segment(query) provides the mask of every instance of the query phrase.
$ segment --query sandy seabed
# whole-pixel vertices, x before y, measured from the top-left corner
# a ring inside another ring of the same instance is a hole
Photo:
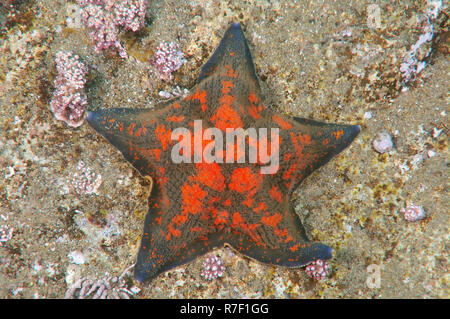
[[[240,22],[248,40],[267,106],[279,113],[325,121],[361,124],[361,133],[347,150],[310,176],[297,190],[293,200],[310,239],[330,245],[335,252],[329,276],[320,282],[309,278],[303,269],[288,269],[265,265],[241,256],[226,248],[215,251],[225,265],[223,277],[210,282],[201,277],[203,257],[168,272],[147,283],[138,284],[126,273],[115,289],[128,289],[137,298],[447,298],[449,294],[448,125],[450,70],[447,8],[441,6],[439,15],[430,22],[433,27],[433,40],[423,44],[416,54],[426,67],[406,85],[400,69],[407,53],[426,31],[423,17],[435,1],[402,1],[399,7],[388,1],[208,1],[149,1],[145,28],[136,33],[121,31],[120,38],[129,55],[123,60],[112,49],[97,54],[81,21],[79,7],[74,1],[21,1],[13,7],[0,6],[0,69],[0,230],[4,236],[0,245],[0,298],[62,298],[73,283],[89,277],[94,283],[120,276],[135,261],[147,206],[148,184],[122,157],[119,153],[86,124],[75,129],[56,119],[49,108],[55,75],[55,54],[59,51],[73,51],[89,66],[86,91],[90,109],[117,107],[152,107],[162,100],[158,92],[192,88],[202,65],[212,53],[230,22]],[[174,75],[173,81],[163,81],[150,69],[148,61],[161,41],[177,42],[187,61]],[[94,193],[76,191],[72,182],[81,161],[88,168],[91,179],[101,175],[102,183]],[[387,131],[394,139],[394,149],[384,155],[373,151],[372,140],[381,131]],[[422,206],[428,215],[425,219],[412,223],[405,221],[400,210],[411,203]]]

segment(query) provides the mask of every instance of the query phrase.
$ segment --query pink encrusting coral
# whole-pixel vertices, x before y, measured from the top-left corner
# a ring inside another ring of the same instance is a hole
[[[58,73],[56,78],[54,81],[55,90],[52,99],[50,103],[50,107],[55,116],[58,120],[65,121],[69,126],[76,127],[80,126],[84,122],[83,114],[87,105],[87,98],[84,92],[84,88],[86,81],[86,75],[88,70],[85,64],[81,62],[78,55],[75,55],[71,52],[65,52],[61,51],[56,54],[56,68]]]
[[[160,78],[165,81],[169,81],[173,79],[172,71],[173,72],[177,70],[186,62],[183,52],[179,51],[178,43],[171,42],[169,43],[165,42],[161,42],[157,48],[154,54],[154,59],[150,60],[150,63],[156,67],[160,75]]]
[[[318,260],[314,261],[305,268],[306,273],[311,277],[317,280],[320,280],[326,278],[329,272],[329,266],[327,262],[322,260]]]
[[[201,274],[205,279],[209,280],[213,280],[219,277],[222,277],[225,267],[220,257],[213,255],[207,257],[206,258],[203,264],[203,270]]]
[[[148,1],[146,0],[77,0],[82,10],[82,17],[84,24],[93,30],[89,34],[97,52],[113,47],[117,50],[119,55],[123,58],[127,57],[126,51],[120,42],[118,36],[121,28],[135,32],[144,26],[145,15]]]

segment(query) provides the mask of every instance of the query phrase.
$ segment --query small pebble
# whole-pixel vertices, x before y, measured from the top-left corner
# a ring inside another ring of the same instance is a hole
[[[371,112],[365,112],[363,116],[365,120],[366,119],[371,119],[373,117]]]
[[[391,151],[393,148],[393,143],[392,138],[390,134],[386,132],[382,132],[378,133],[373,142],[373,148],[378,152],[382,154]]]
[[[432,150],[428,150],[427,154],[429,158],[431,158],[435,156],[436,156],[436,152],[435,152]]]
[[[399,211],[404,215],[404,217],[407,221],[412,222],[418,221],[423,219],[427,216],[426,215],[425,211],[422,206],[414,205],[410,205],[405,208],[403,208]]]
[[[70,258],[72,263],[77,264],[84,264],[85,262],[85,258],[82,252],[78,251],[72,251],[66,256],[69,258]]]

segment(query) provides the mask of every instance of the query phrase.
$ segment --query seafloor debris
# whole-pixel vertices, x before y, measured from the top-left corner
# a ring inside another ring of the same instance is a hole
[[[24,74],[37,68],[42,61],[49,48],[42,44],[47,40],[48,34],[48,29],[44,28],[36,28],[25,32],[18,29],[14,29],[8,32],[8,37],[0,40],[0,55],[1,59],[0,68],[0,96],[5,92],[2,89],[2,79],[5,79],[6,88],[14,88],[13,84],[21,83],[25,79]]]
[[[161,98],[167,99],[171,99],[176,97],[180,97],[180,96],[184,98],[185,97],[189,94],[189,90],[185,89],[182,89],[178,86],[176,86],[171,92],[163,90],[158,93]]]
[[[407,83],[416,79],[418,74],[425,68],[427,63],[426,60],[430,55],[432,51],[431,45],[426,46],[427,43],[431,43],[436,33],[433,25],[432,20],[436,19],[442,6],[442,0],[429,0],[425,14],[419,17],[419,23],[421,24],[423,32],[419,37],[419,39],[413,44],[408,52],[404,55],[404,60],[401,64],[400,69],[402,76],[403,91],[407,91]]]
[[[408,158],[404,159],[395,159],[394,163],[400,170],[402,175],[411,170],[415,170],[419,168],[423,162],[430,158],[440,155],[439,142],[441,133],[445,132],[445,127],[441,129],[434,127],[431,129],[425,129],[424,125],[422,124],[418,126],[418,131],[411,131],[408,137],[409,140],[408,145],[409,151]],[[442,116],[446,116],[446,113],[442,113]]]
[[[13,231],[14,230],[7,225],[0,225],[0,244],[6,242],[11,239]]]

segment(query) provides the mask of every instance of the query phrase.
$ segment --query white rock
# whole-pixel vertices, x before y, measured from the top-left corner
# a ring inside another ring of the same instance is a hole
[[[82,252],[78,251],[72,251],[66,256],[71,259],[71,262],[78,265],[80,264],[84,264],[85,262],[85,258]]]
[[[391,151],[393,148],[393,143],[391,135],[386,132],[379,132],[373,142],[373,147],[377,152],[381,153],[385,153]]]

